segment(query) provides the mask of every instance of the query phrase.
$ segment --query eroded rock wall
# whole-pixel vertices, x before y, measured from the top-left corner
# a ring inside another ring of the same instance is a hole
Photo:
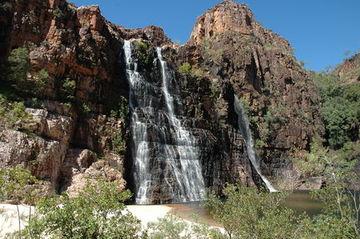
[[[0,137],[0,163],[2,167],[23,164],[31,169],[35,176],[51,182],[55,191],[69,190],[75,193],[84,182],[85,178],[97,175],[119,182],[119,187],[124,189],[127,179],[127,187],[132,188],[132,157],[129,146],[131,135],[128,116],[124,109],[128,107],[129,87],[125,70],[123,43],[125,39],[138,39],[147,43],[149,49],[141,58],[152,62],[148,65],[140,59],[139,66],[149,82],[160,84],[158,69],[153,67],[155,47],[162,46],[165,59],[168,63],[178,87],[177,92],[182,106],[176,113],[184,125],[197,139],[200,150],[200,159],[206,186],[220,192],[227,182],[251,185],[259,184],[259,180],[251,168],[246,152],[243,138],[238,130],[237,117],[233,107],[234,94],[241,98],[248,112],[259,156],[263,159],[262,168],[267,176],[278,178],[288,175],[296,175],[289,160],[294,150],[307,150],[313,136],[323,132],[317,109],[319,99],[314,86],[307,73],[296,60],[287,41],[258,24],[248,7],[227,0],[211,9],[198,19],[190,39],[183,47],[173,44],[160,28],[154,26],[131,30],[109,23],[101,14],[99,7],[93,6],[78,8],[64,0],[38,0],[24,1],[6,0],[7,8],[0,11],[0,23],[2,27],[0,34],[0,64],[13,49],[26,46],[29,50],[29,78],[41,69],[45,69],[49,76],[43,90],[32,95],[21,95],[33,120],[17,130],[3,128]],[[179,67],[188,62],[191,68],[190,72],[179,72]],[[31,103],[34,97],[40,101],[35,105]],[[71,92],[65,87],[72,84]],[[1,84],[7,80],[2,77]]]

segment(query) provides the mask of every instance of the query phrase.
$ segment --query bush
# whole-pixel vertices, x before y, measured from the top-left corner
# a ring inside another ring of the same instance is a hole
[[[302,173],[307,176],[319,176],[323,175],[323,174],[328,163],[327,164],[328,156],[328,149],[327,149],[322,146],[322,142],[317,139],[312,141],[310,152],[307,154],[305,159],[301,160],[296,160],[295,163]]]
[[[326,131],[326,135],[325,135],[328,145],[335,149],[341,148],[346,142],[359,140],[360,136],[359,128],[360,128],[360,83],[354,83],[350,84],[341,82],[341,80],[335,76],[324,74],[317,74],[313,77],[322,98],[321,114],[323,119]]]
[[[178,68],[179,73],[186,75],[190,75],[191,74],[192,66],[191,67],[190,63],[187,62],[183,63],[181,66],[180,64],[179,70]]]
[[[220,97],[221,93],[221,87],[220,83],[218,79],[213,79],[215,80],[211,80],[210,91],[211,89],[211,97],[213,100],[217,100]]]
[[[9,101],[4,97],[0,94],[0,124],[4,126],[9,128],[13,128],[17,129],[21,124],[21,123],[25,123],[31,120],[31,115],[28,114],[25,110],[25,106],[23,102],[13,102]]]
[[[83,102],[80,107],[81,107],[80,109],[82,114],[87,115],[91,113],[91,109],[89,105],[84,102]]]
[[[326,137],[330,146],[334,148],[341,148],[346,142],[358,139],[359,134],[360,104],[351,102],[341,97],[335,97],[335,98],[327,100],[323,105],[321,112],[325,124],[326,132]]]
[[[298,219],[291,210],[281,206],[281,202],[285,199],[286,194],[270,194],[266,192],[259,191],[254,188],[248,188],[240,186],[228,185],[224,191],[225,201],[214,195],[210,195],[209,199],[206,203],[206,205],[214,219],[222,224],[227,234],[227,238],[272,238],[285,239],[294,237],[297,227]]]
[[[23,201],[29,202],[33,201],[36,196],[34,190],[32,194],[24,188],[29,185],[33,185],[39,181],[26,169],[21,166],[17,166],[13,168],[4,168],[0,169],[0,201],[10,200],[18,204]]]
[[[129,110],[128,102],[126,98],[121,96],[120,98],[117,106],[116,109],[111,110],[110,115],[111,117],[124,119],[125,118],[128,116]]]
[[[137,58],[140,64],[145,64],[143,65],[148,66],[152,64],[153,57],[152,57],[150,44],[148,42],[140,41],[134,41],[135,47],[135,53],[136,51]]]
[[[127,239],[139,238],[140,222],[129,213],[125,213],[124,201],[130,197],[129,191],[119,192],[116,187],[116,184],[110,182],[100,181],[95,185],[88,184],[86,188],[77,197],[71,198],[65,194],[59,197],[49,198],[44,199],[38,204],[37,208],[39,215],[31,221],[25,229],[23,233],[24,238],[32,238],[60,238],[67,239],[82,238],[91,238],[102,239],[100,238]]]
[[[32,77],[28,76],[29,70],[30,72],[31,66],[29,60],[29,50],[25,47],[21,47],[15,49],[11,51],[9,58],[8,56],[8,61],[6,69],[6,76],[7,80],[11,83],[16,90],[23,93],[28,95],[32,95],[41,93],[44,89],[47,83],[49,76],[48,72],[44,69],[34,73]]]
[[[60,10],[62,9],[57,8],[53,10],[53,15],[57,18],[55,19],[60,19],[64,17],[64,15],[62,11]]]
[[[49,78],[49,74],[48,74],[47,70],[43,69],[38,72],[34,74],[35,83],[35,87],[34,88],[36,92],[37,93],[41,93],[44,89],[47,84]]]
[[[61,94],[63,99],[66,100],[70,101],[74,100],[75,96],[76,82],[75,80],[72,80],[68,78],[66,78],[63,82],[61,89]]]
[[[112,140],[112,150],[116,153],[120,155],[124,154],[126,149],[126,143],[123,137],[121,131],[119,134],[118,132]]]
[[[17,84],[20,89],[23,87],[27,87],[27,74],[30,69],[29,54],[29,53],[28,49],[24,47],[22,47],[12,50],[8,58],[8,72],[7,77],[8,75],[8,80],[16,84]]]

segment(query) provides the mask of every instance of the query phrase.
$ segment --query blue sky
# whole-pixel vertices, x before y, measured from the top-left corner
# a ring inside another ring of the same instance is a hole
[[[360,0],[242,0],[237,2],[247,4],[252,10],[257,20],[264,26],[272,30],[287,39],[295,50],[296,57],[303,62],[308,69],[319,71],[340,63],[349,55],[360,50]],[[78,6],[94,4],[100,5],[103,15],[112,22],[130,28],[136,28],[151,25],[161,26],[174,42],[183,43],[187,41],[197,17],[205,11],[221,1],[221,0],[118,0],[69,0]]]

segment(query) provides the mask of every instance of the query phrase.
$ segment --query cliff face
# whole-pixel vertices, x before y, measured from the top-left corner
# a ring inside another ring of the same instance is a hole
[[[0,63],[4,63],[7,57],[14,48],[25,47],[29,50],[29,68],[26,81],[32,82],[40,70],[46,70],[48,76],[43,88],[36,92],[16,92],[25,103],[28,114],[32,115],[30,122],[24,122],[21,127],[13,128],[2,126],[0,136],[0,166],[5,167],[22,164],[31,169],[34,175],[49,182],[52,190],[76,192],[88,177],[100,176],[119,182],[119,188],[125,188],[126,182],[132,190],[133,184],[131,142],[132,135],[129,126],[128,106],[129,90],[123,47],[125,39],[138,39],[147,46],[140,49],[137,55],[140,70],[148,83],[159,84],[159,69],[156,65],[155,47],[162,46],[165,57],[173,74],[181,107],[177,107],[175,114],[182,119],[183,124],[196,138],[206,186],[219,191],[226,182],[241,182],[250,186],[261,181],[252,171],[245,148],[243,138],[239,132],[233,105],[234,94],[241,98],[248,111],[254,138],[257,143],[258,153],[263,159],[261,166],[266,175],[280,178],[293,171],[288,161],[294,149],[307,150],[313,134],[323,131],[316,108],[318,97],[308,75],[294,58],[288,43],[277,35],[263,28],[255,21],[252,12],[245,6],[227,0],[214,7],[198,19],[188,43],[180,47],[173,44],[160,28],[152,26],[142,29],[128,30],[110,23],[103,18],[97,6],[77,8],[63,0],[40,0],[22,1],[8,0],[2,3],[0,18]],[[166,201],[167,195],[154,196],[153,202]],[[0,83],[12,87],[5,75]],[[187,73],[180,69],[189,66]],[[32,101],[37,97],[37,105]]]
[[[314,134],[322,134],[323,128],[317,108],[320,99],[312,80],[309,75],[296,60],[293,55],[292,50],[288,42],[276,34],[264,28],[256,22],[252,13],[246,6],[237,4],[232,1],[225,1],[210,10],[198,19],[188,43],[179,50],[181,61],[190,63],[201,70],[212,82],[220,82],[224,104],[231,107],[233,100],[230,94],[235,93],[248,108],[248,112],[259,156],[263,159],[262,168],[266,174],[281,177],[288,173],[293,174],[292,167],[288,160],[292,157],[295,151],[307,150]],[[220,116],[229,121],[234,122],[232,110]],[[215,104],[219,112],[225,111],[223,104]],[[284,170],[284,167],[290,170]]]

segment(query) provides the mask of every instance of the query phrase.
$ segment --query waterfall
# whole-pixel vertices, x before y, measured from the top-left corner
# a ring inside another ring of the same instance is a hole
[[[180,120],[176,117],[174,103],[178,103],[180,100],[177,95],[173,95],[169,93],[173,83],[172,74],[162,56],[161,52],[161,48],[157,48],[157,60],[160,64],[161,72],[161,78],[157,84],[153,82],[148,82],[139,71],[136,61],[132,55],[132,45],[131,41],[124,41],[124,49],[127,75],[130,89],[129,94],[129,101],[131,116],[131,128],[132,140],[131,149],[133,161],[133,166],[135,193],[135,199],[137,204],[180,202],[199,201],[205,198],[205,187],[200,164],[199,159],[196,139],[192,136],[190,132],[183,127]],[[154,69],[158,69],[155,65]]]
[[[236,95],[234,95],[235,100],[234,101],[234,108],[236,113],[238,117],[238,126],[241,133],[245,140],[246,144],[247,153],[251,163],[253,167],[254,168],[261,179],[265,184],[267,188],[270,192],[277,192],[277,191],[272,185],[268,179],[261,173],[261,171],[258,158],[257,157],[255,152],[253,140],[250,128],[249,121],[243,107],[241,103]]]
[[[147,190],[151,180],[151,176],[148,172],[147,169],[149,162],[149,146],[147,140],[147,127],[146,123],[139,120],[138,112],[135,105],[136,94],[140,84],[144,80],[140,74],[137,70],[137,64],[133,62],[132,56],[131,41],[124,41],[124,49],[126,64],[126,71],[129,84],[129,103],[131,115],[131,131],[133,144],[132,145],[132,153],[134,161],[135,174],[134,177],[138,180],[135,180],[135,186],[137,190],[136,197],[136,202],[140,204],[146,204],[147,200],[146,196],[147,194]]]

